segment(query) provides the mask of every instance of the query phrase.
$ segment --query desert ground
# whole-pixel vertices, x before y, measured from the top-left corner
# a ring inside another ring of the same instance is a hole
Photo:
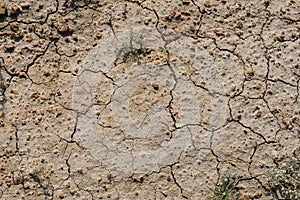
[[[136,199],[147,200],[162,199],[177,200],[182,199],[201,200],[300,199],[300,101],[299,92],[300,70],[300,2],[295,0],[69,0],[0,0],[0,200],[25,200],[78,199],[83,200],[116,199],[125,200]]]

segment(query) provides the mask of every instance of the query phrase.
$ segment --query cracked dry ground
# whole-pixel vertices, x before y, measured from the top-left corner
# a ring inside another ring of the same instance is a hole
[[[300,159],[299,139],[300,109],[299,91],[300,69],[300,2],[296,0],[210,0],[179,0],[169,1],[147,0],[110,1],[102,0],[0,0],[0,99],[1,105],[0,144],[0,199],[210,199],[215,195],[211,190],[215,183],[220,183],[223,175],[229,171],[237,175],[237,199],[277,199],[269,186],[269,171],[283,165],[291,158]]]

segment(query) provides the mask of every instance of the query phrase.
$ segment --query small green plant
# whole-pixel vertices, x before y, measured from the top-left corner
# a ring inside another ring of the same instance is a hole
[[[42,189],[45,196],[45,197],[49,196],[53,196],[54,187],[53,187],[52,183],[51,183],[49,178],[47,177],[47,173],[50,173],[42,166],[38,166],[40,167],[36,167],[29,175],[33,181],[37,183],[41,189]]]
[[[107,178],[111,184],[113,177],[110,171],[108,171],[107,174]]]
[[[134,62],[138,62],[139,64],[139,55],[144,54],[145,54],[145,43],[142,35],[138,35],[134,34],[132,30],[131,31],[129,37],[129,42],[125,42],[123,43],[121,48],[118,53],[118,57],[121,56],[123,60],[123,62],[133,61]]]
[[[32,179],[37,183],[41,185],[42,183],[42,179],[44,178],[45,172],[44,167],[38,167],[34,169],[32,173],[29,174]]]
[[[277,169],[273,169],[270,173],[269,180],[269,185],[270,189],[277,199],[292,199],[299,200],[300,198],[300,160],[290,160],[287,164],[283,166],[283,165]]]
[[[26,183],[35,183],[38,185],[36,189],[41,188],[46,198],[50,196],[53,196],[54,187],[53,187],[49,177],[48,176],[50,175],[48,170],[44,167],[43,166],[39,166],[31,170],[25,167],[25,168],[20,166],[16,166],[12,173],[13,184],[16,185],[23,185],[23,186],[25,190],[25,182]],[[26,189],[30,189],[29,187]]]
[[[27,181],[27,177],[26,179],[23,172],[23,168],[20,167],[18,168],[15,170],[14,170],[12,174],[13,182],[15,185],[22,184],[23,184]]]
[[[227,171],[226,171],[224,175],[220,178],[220,182],[214,186],[215,187],[210,190],[214,193],[214,197],[213,200],[227,200],[231,199],[236,191],[237,179],[236,175],[233,174]]]

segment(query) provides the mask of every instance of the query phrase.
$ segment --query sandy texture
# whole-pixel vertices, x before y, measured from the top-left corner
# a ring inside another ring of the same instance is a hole
[[[300,2],[291,0],[234,0],[230,1],[216,0],[181,0],[169,1],[147,0],[111,1],[83,0],[1,0],[0,5],[0,199],[182,199],[205,200],[215,197],[212,188],[221,183],[223,175],[229,172],[235,174],[238,180],[235,187],[237,194],[231,199],[277,199],[280,195],[269,189],[269,171],[283,165],[291,158],[300,159],[300,106],[299,91],[300,69]]]

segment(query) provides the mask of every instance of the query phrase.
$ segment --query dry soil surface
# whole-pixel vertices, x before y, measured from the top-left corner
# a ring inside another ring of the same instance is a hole
[[[214,197],[215,184],[221,184],[224,174],[233,173],[236,177],[235,187],[236,195],[231,199],[277,199],[279,194],[269,188],[269,170],[277,168],[291,158],[300,159],[300,104],[299,91],[300,67],[300,1],[294,0],[136,0],[0,0],[0,199],[173,199],[183,199],[206,200]]]

